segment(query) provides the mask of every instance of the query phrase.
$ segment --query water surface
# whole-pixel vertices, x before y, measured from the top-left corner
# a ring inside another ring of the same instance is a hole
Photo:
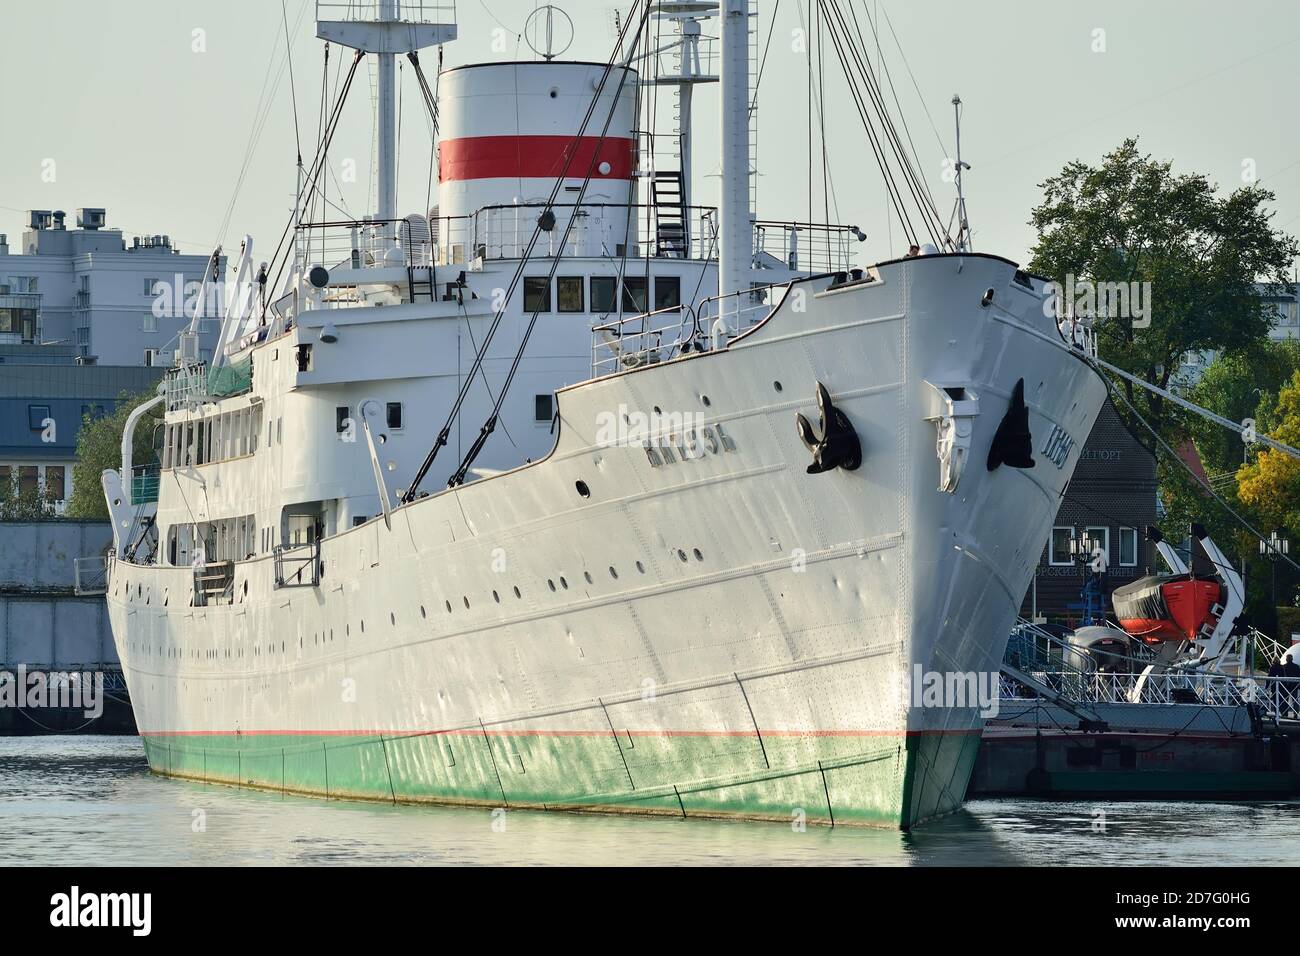
[[[767,864],[926,865],[1299,865],[1300,843],[1294,836],[1300,803],[1048,802],[1016,799],[972,801],[962,811],[911,834],[880,830],[810,827],[800,833],[790,825],[596,815],[405,806],[315,799],[166,779],[149,773],[138,737],[0,738],[0,866],[31,864],[92,865],[566,864],[571,865]]]

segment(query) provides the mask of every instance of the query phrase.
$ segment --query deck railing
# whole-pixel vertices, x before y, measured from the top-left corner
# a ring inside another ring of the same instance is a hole
[[[317,540],[308,545],[292,547],[277,547],[274,552],[274,588],[297,587],[314,587],[319,584],[321,575],[320,542]]]
[[[1241,677],[1210,673],[1168,671],[1147,676],[1137,673],[1083,673],[1075,670],[1029,671],[1031,676],[1070,701],[1083,704],[1096,703],[1122,704],[1133,703],[1134,691],[1142,680],[1141,703],[1168,704],[1194,704],[1206,706],[1257,706],[1265,716],[1300,718],[1300,679],[1257,677]],[[1036,699],[1038,695],[1015,679],[1002,675],[1001,696],[1004,701]]]

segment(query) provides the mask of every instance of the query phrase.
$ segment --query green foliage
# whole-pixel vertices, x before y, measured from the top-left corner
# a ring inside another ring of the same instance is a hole
[[[1284,644],[1288,644],[1290,635],[1294,633],[1300,633],[1300,607],[1289,606],[1277,607],[1278,626],[1276,638]]]
[[[1135,329],[1132,317],[1102,317],[1096,324],[1102,358],[1153,384],[1167,388],[1185,353],[1207,349],[1234,354],[1250,349],[1266,337],[1270,314],[1255,290],[1256,281],[1287,282],[1289,268],[1300,250],[1292,237],[1271,227],[1272,214],[1263,207],[1275,196],[1257,184],[1240,187],[1224,198],[1203,174],[1174,174],[1171,162],[1156,161],[1138,151],[1136,139],[1128,139],[1094,167],[1077,160],[1043,183],[1044,201],[1033,210],[1030,222],[1039,232],[1030,267],[1064,285],[1071,275],[1076,282],[1151,282],[1150,327]],[[1168,402],[1125,382],[1126,397],[1167,440],[1179,437],[1168,419]],[[1153,451],[1156,442],[1137,425],[1134,432]],[[1120,403],[1121,417],[1132,418]]]
[[[124,394],[119,397],[115,413],[93,421],[88,417],[84,419],[78,434],[77,461],[73,468],[73,490],[66,509],[67,516],[71,518],[108,521],[109,517],[101,485],[101,473],[107,469],[121,469],[121,442],[127,419],[135,408],[154,397],[153,389],[136,395]],[[154,427],[164,419],[161,402],[137,421],[133,446],[133,465],[149,464],[156,459],[152,444]]]
[[[1242,422],[1253,418],[1260,433],[1268,431],[1260,416],[1267,417],[1269,408],[1282,388],[1300,368],[1300,341],[1289,340],[1284,342],[1265,341],[1251,346],[1238,353],[1221,356],[1208,367],[1200,381],[1187,397],[1192,401],[1232,421]],[[1184,414],[1186,435],[1194,441],[1207,470],[1212,474],[1234,471],[1247,460],[1248,447],[1241,436],[1199,416]]]
[[[53,505],[38,488],[21,491],[18,476],[13,474],[7,486],[0,485],[0,522],[38,521],[56,518]]]

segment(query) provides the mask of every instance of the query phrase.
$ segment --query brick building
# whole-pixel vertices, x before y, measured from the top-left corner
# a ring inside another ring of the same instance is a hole
[[[1085,443],[1073,477],[1065,492],[1051,535],[1022,606],[1022,615],[1030,619],[1035,613],[1053,623],[1074,623],[1080,618],[1084,577],[1083,567],[1070,553],[1070,538],[1086,536],[1102,541],[1108,557],[1103,608],[1110,610],[1109,593],[1162,566],[1150,542],[1145,540],[1144,529],[1156,522],[1157,497],[1156,462],[1127,429],[1108,399]]]

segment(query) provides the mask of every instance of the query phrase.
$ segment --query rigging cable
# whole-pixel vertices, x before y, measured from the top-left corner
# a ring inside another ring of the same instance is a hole
[[[540,313],[539,309],[534,311],[525,330],[494,407],[461,463],[448,481],[448,487],[454,487],[463,483],[465,475],[495,428],[503,403],[519,367]],[[594,150],[574,205],[575,212],[580,207],[600,160],[600,150],[608,136],[629,71],[622,69],[597,146]],[[654,7],[652,3],[646,0],[633,41],[634,46],[639,43]],[[563,249],[567,244],[578,217],[570,214],[559,248]],[[545,288],[551,288],[560,263],[560,255],[551,256],[551,265]],[[520,274],[531,255],[531,248],[520,264]],[[601,92],[598,88],[592,104],[593,112]],[[613,66],[612,59],[602,79],[606,79]],[[557,178],[557,190],[563,180]]]
[[[926,224],[927,230],[936,246],[942,245],[937,239],[944,231],[940,214],[932,201],[927,201],[927,195],[919,174],[912,166],[887,106],[879,82],[870,66],[866,45],[851,0],[849,10],[854,22],[855,31],[851,31],[837,0],[827,0],[827,10],[834,14],[846,49],[850,52],[880,125],[880,129],[889,145],[913,202]],[[849,64],[844,63],[847,77]],[[856,30],[857,43],[853,42]],[[834,40],[834,25],[831,34]]]
[[[548,199],[522,255],[499,308],[476,355],[470,373],[464,378],[446,420],[433,445],[402,498],[403,504],[414,499],[421,483],[436,459],[439,450],[446,445],[452,423],[457,420],[477,370],[483,363],[508,306],[543,231],[543,224],[549,216],[553,227],[555,201],[578,153],[579,148],[612,72],[620,56],[629,22],[622,29],[613,52],[606,65],[581,123],[564,158],[564,165],[557,176]],[[591,166],[580,193],[579,203],[599,159],[599,149],[606,137],[602,134],[599,145],[593,150]],[[487,438],[482,432],[458,472],[462,475]],[[617,96],[611,105],[606,131],[617,106]],[[619,86],[620,91],[626,80],[628,70],[623,68]],[[571,214],[565,236],[566,240],[576,218]],[[642,28],[652,6],[647,1],[642,21]],[[553,257],[552,276],[559,261],[558,257]],[[510,376],[517,367],[518,354]],[[483,428],[494,424],[490,418]]]
[[[905,234],[910,244],[919,244],[919,234],[909,215],[901,190],[895,181],[890,165],[881,145],[874,125],[871,121],[868,108],[854,79],[848,58],[842,48],[839,33],[832,28],[831,38],[846,78],[849,89],[869,140],[870,145],[896,213],[899,217]],[[817,0],[818,10],[824,13],[828,0]]]
[[[333,137],[337,129],[343,105],[350,89],[358,66],[364,56],[363,51],[357,50],[348,74],[334,107],[327,128],[326,137],[309,170],[309,193],[314,192],[321,172],[324,166],[323,161]],[[270,260],[272,267],[280,257],[281,251],[285,250],[286,254],[280,264],[273,281],[269,283],[272,289],[277,286],[288,260],[285,242],[293,228],[297,213],[296,207],[286,226]],[[261,319],[265,320],[267,304],[263,296]]]

